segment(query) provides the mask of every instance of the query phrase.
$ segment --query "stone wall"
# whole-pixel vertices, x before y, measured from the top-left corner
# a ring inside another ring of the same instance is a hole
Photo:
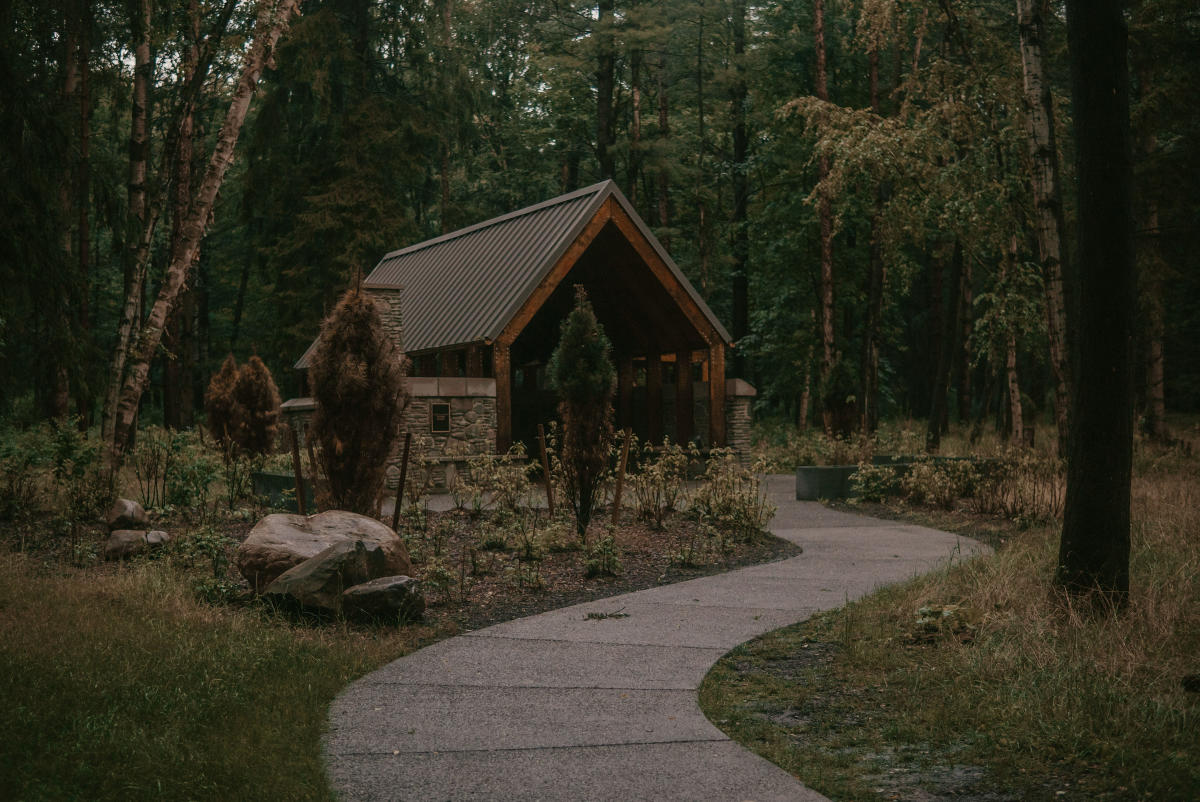
[[[429,464],[431,484],[437,488],[448,488],[452,484],[457,471],[462,469],[470,457],[494,453],[497,433],[495,380],[481,378],[415,377],[408,380],[410,402],[404,417],[404,430],[413,433],[414,452],[418,448]],[[448,432],[434,432],[434,405],[447,405],[449,411]],[[398,482],[400,454],[398,448],[388,472],[388,486],[394,490]]]
[[[743,379],[726,379],[726,399],[725,404],[727,445],[736,451],[743,464],[748,464],[750,460],[752,413],[753,398],[757,395],[756,389]]]

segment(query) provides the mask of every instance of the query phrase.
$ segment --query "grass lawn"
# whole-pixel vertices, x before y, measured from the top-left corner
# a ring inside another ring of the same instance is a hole
[[[0,788],[8,799],[210,799],[215,798],[330,799],[318,751],[328,703],[350,679],[415,647],[428,629],[354,630],[336,626],[307,627],[271,619],[258,608],[215,607],[196,601],[187,580],[164,561],[134,563],[108,573],[52,572],[21,554],[0,554],[0,701]]]
[[[1030,523],[984,517],[965,511],[912,510],[898,505],[870,510],[970,534],[987,533],[999,552],[894,587],[740,647],[718,662],[700,690],[705,713],[732,737],[836,800],[930,799],[1023,800],[1200,800],[1200,693],[1184,689],[1200,675],[1200,462],[1182,452],[1139,448],[1135,475],[1131,604],[1120,614],[1092,614],[1075,608],[1051,586],[1059,532],[1057,522]]]

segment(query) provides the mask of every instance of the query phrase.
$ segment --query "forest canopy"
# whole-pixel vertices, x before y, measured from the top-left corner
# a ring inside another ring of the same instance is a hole
[[[187,269],[150,366],[142,414],[176,427],[193,423],[209,378],[226,354],[259,355],[278,378],[284,398],[300,389],[290,369],[342,292],[386,252],[608,177],[616,181],[736,339],[735,371],[759,387],[759,411],[849,431],[896,414],[943,421],[992,417],[1011,434],[1041,416],[1051,428],[1070,377],[1062,371],[1071,334],[1058,312],[1071,301],[1076,216],[1065,26],[1060,5],[1027,0],[976,3],[879,0],[773,4],[704,0],[570,2],[305,0],[293,19],[287,3],[184,0],[41,3],[16,0],[2,9],[0,143],[0,414],[18,422],[73,413],[95,421],[104,407],[125,308],[135,329],[148,319],[174,264]],[[1139,281],[1137,315],[1138,410],[1148,431],[1161,426],[1163,412],[1200,410],[1200,271],[1193,269],[1198,240],[1200,12],[1181,0],[1140,1],[1127,10]],[[197,203],[245,82],[253,96],[210,210]],[[196,248],[187,250],[189,220],[207,229]],[[1061,243],[1057,257],[1045,245],[1051,228]],[[262,70],[246,67],[263,41]]]

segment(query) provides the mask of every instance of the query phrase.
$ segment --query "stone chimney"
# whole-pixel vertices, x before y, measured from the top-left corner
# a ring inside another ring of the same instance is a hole
[[[364,284],[363,288],[377,304],[384,327],[399,348],[403,350],[404,345],[402,319],[402,287],[394,285],[368,285]]]

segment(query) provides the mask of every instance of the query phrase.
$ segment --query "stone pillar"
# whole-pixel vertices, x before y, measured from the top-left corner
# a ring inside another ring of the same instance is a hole
[[[743,464],[749,463],[751,449],[752,402],[757,393],[756,389],[743,379],[727,379],[726,384],[725,413],[727,445],[736,451]]]
[[[383,323],[384,328],[392,339],[398,349],[403,350],[404,345],[402,319],[402,288],[398,286],[386,285],[364,285],[363,289],[375,301]]]

